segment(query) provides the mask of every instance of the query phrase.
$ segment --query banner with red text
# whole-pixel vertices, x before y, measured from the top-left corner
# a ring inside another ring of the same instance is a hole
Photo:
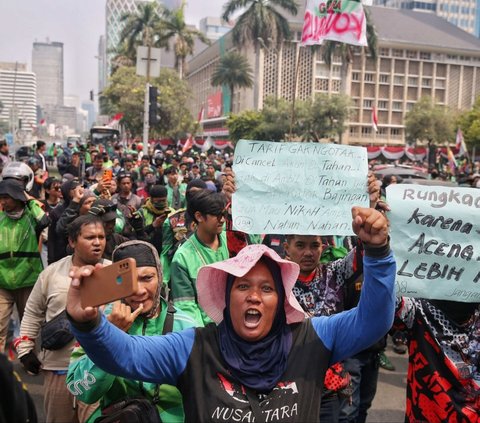
[[[317,45],[322,44],[324,40],[330,40],[360,46],[367,46],[366,29],[366,19],[362,4],[360,2],[348,0],[307,0],[302,35],[302,45]]]

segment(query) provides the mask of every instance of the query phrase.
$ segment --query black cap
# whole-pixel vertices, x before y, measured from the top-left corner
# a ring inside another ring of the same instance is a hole
[[[19,181],[14,179],[7,179],[0,182],[0,195],[6,195],[17,201],[27,202],[27,198],[25,193],[23,184]]]
[[[117,205],[110,200],[106,199],[96,199],[92,205],[88,213],[98,216],[102,218],[103,222],[108,222],[113,220],[117,218]]]

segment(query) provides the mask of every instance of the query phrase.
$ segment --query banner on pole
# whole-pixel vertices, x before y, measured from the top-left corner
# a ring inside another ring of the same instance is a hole
[[[478,218],[480,206],[480,191],[472,188],[458,188],[402,184],[395,184],[387,187],[387,200],[391,208],[389,215],[391,234],[391,246],[397,262],[397,295],[402,296],[466,302],[480,302],[480,222]]]
[[[307,0],[302,35],[302,45],[318,45],[322,44],[324,40],[330,40],[358,46],[367,46],[366,29],[366,19],[362,3],[351,0]]]

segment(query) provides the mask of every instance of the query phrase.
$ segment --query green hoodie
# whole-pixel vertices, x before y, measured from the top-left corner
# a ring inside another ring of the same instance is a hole
[[[139,381],[129,380],[106,373],[93,363],[85,353],[82,347],[78,346],[72,353],[71,360],[66,380],[67,388],[79,400],[90,405],[100,400],[100,406],[86,422],[92,422],[101,415],[101,409],[106,407],[126,397],[133,397],[144,396],[150,399],[154,397],[156,385],[151,383],[143,382],[143,395]],[[177,388],[163,383],[160,388],[159,393],[160,402],[157,406],[162,422],[176,422],[180,423],[184,421],[184,415],[181,395]],[[167,303],[161,299],[162,309],[160,314],[157,318],[145,319],[140,315],[127,332],[132,335],[140,335],[153,336],[162,334],[167,311]],[[175,332],[195,326],[195,321],[178,309],[174,315],[173,331]],[[108,305],[104,313],[108,315],[111,311],[112,305]]]
[[[43,269],[39,251],[39,234],[48,225],[49,221],[44,212],[35,200],[27,201],[22,217],[17,220],[12,219],[7,216],[5,212],[0,212],[0,288],[10,290],[33,286],[36,281],[38,276]]]

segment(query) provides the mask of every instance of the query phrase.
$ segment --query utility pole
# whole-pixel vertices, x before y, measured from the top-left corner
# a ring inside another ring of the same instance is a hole
[[[136,71],[137,75],[145,76],[146,78],[144,105],[143,136],[143,153],[148,155],[149,125],[149,109],[150,105],[149,100],[150,77],[158,77],[160,73],[160,49],[153,48],[149,45],[147,46],[139,46],[137,49],[137,64]]]

